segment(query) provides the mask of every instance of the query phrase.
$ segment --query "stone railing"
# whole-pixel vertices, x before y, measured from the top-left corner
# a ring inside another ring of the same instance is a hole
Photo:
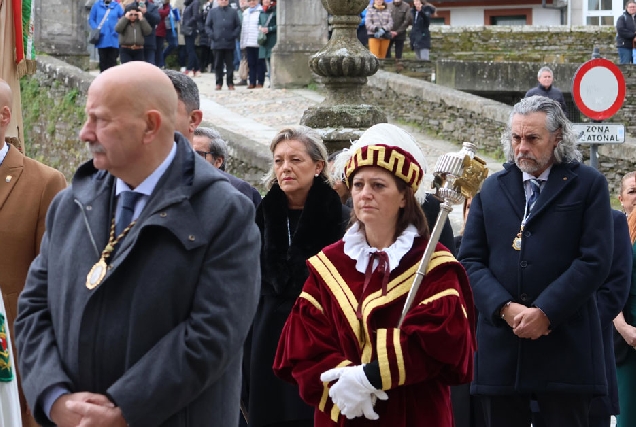
[[[78,135],[85,119],[84,110],[88,88],[93,80],[94,76],[64,62],[49,56],[39,56],[37,60],[37,73],[30,77],[25,77],[21,83],[26,145],[26,154],[61,171],[69,181],[80,164],[91,158],[85,144],[80,141]],[[243,136],[218,129],[228,143],[229,153],[227,170],[260,188],[259,181],[271,164],[270,155],[267,148]]]

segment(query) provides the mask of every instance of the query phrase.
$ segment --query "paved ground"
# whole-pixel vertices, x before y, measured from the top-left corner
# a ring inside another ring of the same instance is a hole
[[[287,90],[283,89],[274,90],[268,88],[248,90],[245,86],[236,86],[236,91],[229,91],[225,85],[221,91],[215,90],[215,79],[214,74],[205,73],[195,79],[199,88],[204,120],[216,126],[242,135],[267,146],[278,131],[286,126],[298,124],[305,110],[322,102],[323,98],[321,93],[306,89]],[[439,156],[449,152],[458,151],[459,145],[436,139],[420,132],[415,128],[398,124],[414,136],[425,154],[429,170],[433,168]],[[456,232],[461,228],[461,209],[457,206],[451,214],[451,221]],[[484,158],[492,172],[501,169],[501,162],[488,158]]]

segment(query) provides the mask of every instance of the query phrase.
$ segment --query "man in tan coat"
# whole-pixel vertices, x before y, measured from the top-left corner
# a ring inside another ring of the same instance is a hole
[[[44,233],[46,212],[53,197],[67,185],[64,176],[58,171],[25,156],[15,147],[5,142],[5,135],[11,119],[12,92],[6,81],[0,79],[0,255],[0,287],[6,308],[7,322],[13,335],[13,323],[17,314],[17,299],[23,288],[29,266],[38,253],[41,239]],[[20,391],[23,426],[36,425],[28,413],[26,402]]]

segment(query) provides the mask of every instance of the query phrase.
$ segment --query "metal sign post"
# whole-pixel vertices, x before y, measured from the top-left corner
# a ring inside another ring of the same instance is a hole
[[[602,121],[613,116],[622,107],[625,97],[626,88],[624,76],[621,71],[613,62],[600,57],[599,48],[594,48],[591,60],[583,64],[576,72],[573,79],[572,92],[574,101],[581,113],[591,119],[592,123],[583,123],[573,124],[578,137],[576,141],[580,144],[590,144],[590,165],[598,170],[598,144],[623,143],[625,139],[624,124],[606,124]]]

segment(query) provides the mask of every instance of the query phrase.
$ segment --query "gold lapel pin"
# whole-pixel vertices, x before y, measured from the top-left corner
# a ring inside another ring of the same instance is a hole
[[[8,183],[11,181],[12,177],[13,176],[9,175],[7,177],[6,175],[5,181]]]

